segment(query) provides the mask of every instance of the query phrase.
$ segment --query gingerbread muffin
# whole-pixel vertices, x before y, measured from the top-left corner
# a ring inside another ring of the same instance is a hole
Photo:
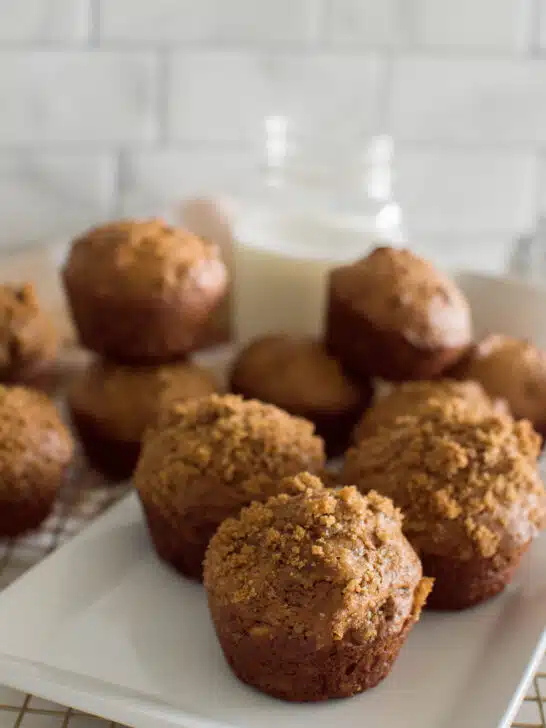
[[[253,503],[237,517],[224,522],[210,542],[205,561],[204,580],[213,621],[227,661],[241,680],[277,698],[293,701],[318,701],[351,696],[375,686],[388,674],[430,591],[431,581],[423,578],[419,559],[402,533],[400,514],[391,501],[372,492],[364,497],[352,486],[336,491],[322,488],[320,481],[305,472],[290,481],[290,490],[263,503]]]
[[[180,229],[173,228],[158,220],[122,221],[94,229],[75,241],[63,270],[63,279],[70,307],[82,344],[93,351],[116,360],[132,363],[158,363],[176,359],[197,346],[209,316],[220,302],[226,290],[228,273],[216,246]]]
[[[115,480],[128,478],[134,470],[140,450],[142,438],[147,427],[155,422],[161,406],[171,400],[183,401],[191,398],[204,396],[217,391],[217,384],[213,376],[206,370],[191,362],[184,362],[154,366],[130,367],[102,359],[96,359],[78,374],[69,385],[67,399],[72,421],[80,438],[89,461],[98,471]]]
[[[379,247],[365,258],[355,263],[339,268],[331,272],[326,337],[328,349],[342,362],[349,372],[362,377],[376,376],[394,381],[435,378],[456,362],[472,341],[471,311],[460,289],[447,277],[439,272],[429,263],[407,250]]]
[[[523,554],[539,531],[546,526],[546,492],[537,472],[536,462],[540,439],[528,421],[516,422],[506,415],[474,417],[463,411],[442,417],[439,409],[437,420],[405,417],[404,426],[386,429],[362,441],[359,447],[349,451],[342,476],[344,482],[356,483],[362,493],[373,489],[391,498],[404,514],[404,532],[422,559],[424,574],[435,578],[435,585],[428,604],[436,609],[462,609],[483,601],[502,591],[511,578]]]
[[[307,418],[314,423],[317,432],[325,441],[329,456],[339,455],[345,450],[355,423],[370,402],[372,392],[371,383],[357,384],[345,375],[339,363],[329,354],[321,343],[308,338],[300,338],[280,334],[262,337],[250,343],[237,357],[231,375],[231,390],[248,398],[254,398],[274,404],[295,415]]]
[[[542,437],[546,437],[546,353],[527,341],[499,334],[487,336],[471,350],[453,373],[460,378],[475,380],[493,397],[501,397],[506,400],[514,417],[529,419]]]
[[[55,329],[48,315],[41,309],[33,283],[24,283],[20,285],[6,284],[0,286],[0,381],[7,383],[19,383],[34,384],[38,386],[47,379],[46,375],[51,369],[56,357],[58,341]]]
[[[381,428],[392,426],[395,421],[402,416],[410,415],[425,418],[439,406],[455,401],[472,413],[486,416],[494,412],[509,412],[504,400],[490,398],[479,383],[468,381],[458,381],[454,379],[440,379],[406,382],[394,386],[388,393],[376,399],[371,407],[362,417],[353,432],[353,441],[357,444],[366,437],[376,434]]]
[[[324,467],[325,459],[323,441],[315,435],[312,423],[293,416],[274,406],[232,395],[211,395],[200,399],[176,404],[162,410],[158,425],[147,432],[134,477],[147,519],[151,536],[159,556],[187,576],[197,579],[202,577],[202,562],[207,545],[219,524],[227,517],[237,515],[240,509],[254,500],[264,500],[280,491],[282,478],[307,470],[315,473]]]
[[[73,442],[70,434],[61,421],[53,404],[43,393],[23,387],[5,387],[0,385],[0,537],[13,537],[39,526],[51,510],[73,455]]]

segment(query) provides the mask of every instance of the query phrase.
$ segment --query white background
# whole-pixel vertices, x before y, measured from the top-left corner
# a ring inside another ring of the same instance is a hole
[[[98,221],[123,214],[147,214],[161,209],[165,202],[196,190],[221,189],[251,174],[264,114],[287,113],[308,133],[326,130],[329,135],[353,138],[356,150],[370,132],[393,133],[396,144],[396,190],[414,240],[450,251],[450,260],[479,255],[480,264],[500,260],[512,238],[546,206],[546,0],[172,0],[0,0],[0,245],[12,245],[69,234]]]

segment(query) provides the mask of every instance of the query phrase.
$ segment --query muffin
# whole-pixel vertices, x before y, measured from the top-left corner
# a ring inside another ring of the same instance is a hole
[[[486,600],[504,589],[534,537],[546,526],[546,492],[537,472],[536,461],[541,440],[527,420],[514,421],[507,415],[495,414],[485,417],[473,417],[468,412],[442,417],[439,409],[437,420],[404,417],[404,426],[385,429],[361,442],[358,448],[349,451],[342,475],[343,483],[355,483],[362,492],[373,490],[391,498],[404,514],[404,532],[421,558],[425,575],[436,578],[428,604],[436,609],[462,609]]]
[[[134,470],[140,450],[142,438],[147,427],[154,423],[161,406],[171,400],[185,400],[210,394],[218,391],[216,381],[210,373],[194,363],[184,362],[154,366],[130,367],[102,359],[95,359],[73,379],[68,388],[67,400],[71,418],[90,463],[99,471],[115,480],[128,478]]]
[[[441,380],[404,382],[394,387],[386,394],[376,399],[370,409],[364,413],[353,432],[353,441],[358,444],[362,440],[377,433],[381,428],[391,426],[399,417],[409,415],[426,418],[437,406],[452,401],[456,401],[471,413],[485,416],[494,412],[508,412],[507,408],[503,400],[492,400],[478,382],[460,381],[452,379],[439,379]]]
[[[277,334],[257,339],[248,345],[238,356],[231,373],[231,390],[248,398],[254,398],[274,404],[295,415],[307,418],[315,424],[317,432],[325,441],[329,456],[340,455],[347,447],[352,429],[371,399],[372,390],[369,382],[358,385],[345,375],[339,363],[329,355],[321,343],[307,338],[298,338],[283,334]]]
[[[0,385],[0,537],[13,537],[39,526],[51,510],[73,454],[73,444],[71,436],[61,421],[53,404],[43,393],[23,387],[7,387]]]
[[[393,381],[435,378],[456,362],[472,341],[471,313],[467,301],[456,285],[427,262],[407,250],[379,247],[363,260],[336,269],[331,273],[328,304],[326,342],[331,353],[339,359],[350,373],[362,377],[380,377]]]
[[[461,378],[469,379],[479,382],[492,397],[501,397],[506,400],[514,417],[529,419],[542,437],[546,437],[546,353],[527,341],[497,334],[487,336],[471,350],[455,370],[455,375]]]
[[[227,272],[216,246],[180,229],[173,228],[158,220],[143,221],[123,221],[96,228],[74,241],[62,274],[69,305],[82,344],[91,350],[118,361],[132,363],[161,363],[179,358],[198,345],[209,317],[224,295],[227,284]]]
[[[210,542],[205,561],[204,578],[210,611],[224,655],[238,678],[266,693],[290,701],[317,701],[351,696],[379,684],[391,668],[429,593],[432,581],[423,578],[419,559],[402,533],[400,514],[391,501],[372,492],[363,497],[353,486],[336,491],[322,488],[319,480],[306,473],[290,478],[290,491],[244,509],[237,518],[226,519]]]
[[[20,285],[6,284],[0,286],[0,381],[7,383],[23,383],[40,385],[51,368],[56,358],[58,341],[55,329],[48,315],[41,309],[33,283],[24,283]]]
[[[211,395],[200,399],[176,404],[162,410],[157,426],[148,430],[134,476],[134,481],[142,502],[152,540],[159,556],[187,576],[197,579],[202,578],[202,562],[207,545],[219,524],[227,517],[237,515],[240,509],[254,500],[264,500],[279,492],[282,478],[304,471],[316,472],[324,468],[325,460],[323,440],[315,435],[312,423],[293,416],[274,406],[232,395]]]

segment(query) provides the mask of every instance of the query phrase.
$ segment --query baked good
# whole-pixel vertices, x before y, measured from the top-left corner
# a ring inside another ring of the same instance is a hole
[[[392,387],[389,392],[375,399],[372,407],[365,412],[353,431],[353,442],[358,443],[363,439],[377,433],[380,428],[392,426],[395,421],[402,416],[410,415],[418,417],[426,417],[436,410],[437,405],[442,406],[446,403],[455,401],[472,413],[487,415],[493,412],[508,412],[505,402],[499,399],[492,400],[478,382],[458,381],[454,379],[440,379],[405,382]]]
[[[446,276],[437,271],[431,264],[407,250],[380,246],[364,259],[334,270],[330,277],[326,340],[329,351],[342,362],[349,372],[362,377],[380,377],[393,381],[435,378],[456,362],[472,341],[471,313],[468,303],[459,288]]]
[[[135,221],[127,220],[96,228],[74,241],[62,274],[68,301],[81,342],[87,348],[112,359],[132,363],[157,363],[176,359],[197,346],[209,316],[223,297],[227,283],[227,273],[216,246],[180,229],[171,227],[159,220]]]
[[[147,427],[155,422],[160,406],[170,400],[184,400],[217,392],[217,384],[213,376],[206,370],[191,362],[183,362],[153,366],[132,367],[96,358],[72,380],[68,388],[67,399],[72,421],[81,440],[85,452],[91,464],[102,473],[116,480],[128,478],[134,470],[140,450],[142,438]]]
[[[339,363],[329,354],[320,342],[308,338],[279,334],[262,337],[253,341],[241,351],[234,364],[231,374],[231,390],[248,398],[254,398],[274,404],[295,415],[307,418],[315,424],[317,434],[324,438],[329,456],[339,455],[346,449],[355,423],[370,402],[372,391],[370,382],[358,384],[345,375]]]
[[[353,486],[336,491],[322,488],[320,481],[305,473],[290,479],[288,492],[271,498],[265,503],[253,503],[236,518],[226,519],[212,539],[205,558],[204,581],[213,622],[227,661],[242,681],[278,698],[293,701],[314,701],[351,696],[376,685],[388,674],[430,590],[431,580],[423,579],[420,561],[402,533],[400,514],[391,501],[373,493],[363,497]]]
[[[478,381],[492,397],[501,397],[506,400],[514,417],[529,419],[542,437],[546,437],[546,352],[527,341],[500,334],[493,334],[486,337],[473,347],[453,372],[457,377]]]
[[[404,514],[404,532],[420,556],[425,574],[435,578],[435,586],[427,604],[437,609],[461,609],[485,600],[500,592],[511,579],[521,557],[539,531],[546,526],[546,493],[535,466],[541,440],[527,420],[514,421],[510,416],[498,414],[476,417],[463,410],[443,414],[438,407],[436,420],[408,416],[401,427],[382,429],[377,435],[364,439],[358,447],[348,452],[342,476],[343,482],[355,483],[363,493],[373,489],[391,498]]]
[[[65,473],[72,459],[73,449],[72,437],[61,421],[53,404],[43,393],[23,387],[7,387],[0,385],[0,537],[13,537],[39,526],[51,511],[58,491],[63,482]]]
[[[152,539],[159,556],[187,576],[197,579],[202,577],[202,562],[207,544],[218,526],[225,518],[235,515],[253,500],[264,500],[279,492],[281,478],[307,470],[314,472],[324,467],[325,461],[323,441],[315,435],[312,423],[293,416],[274,406],[232,395],[211,395],[200,399],[176,404],[162,410],[157,426],[148,430],[134,476],[134,481],[143,505]]]
[[[33,283],[24,283],[19,285],[11,284],[0,285],[0,381],[7,383],[23,383],[39,385],[54,362],[56,357],[58,342],[56,331],[50,318],[41,308]]]

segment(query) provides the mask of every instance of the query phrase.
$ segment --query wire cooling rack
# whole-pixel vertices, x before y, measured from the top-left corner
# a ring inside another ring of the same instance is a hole
[[[39,531],[17,540],[0,543],[0,589],[5,587],[46,556],[71,538],[87,524],[120,499],[129,490],[125,485],[114,486],[106,484],[100,476],[89,469],[82,459],[78,459],[51,515]],[[0,686],[0,728],[118,728],[117,724],[42,699]],[[546,659],[531,685],[512,728],[546,728]]]

